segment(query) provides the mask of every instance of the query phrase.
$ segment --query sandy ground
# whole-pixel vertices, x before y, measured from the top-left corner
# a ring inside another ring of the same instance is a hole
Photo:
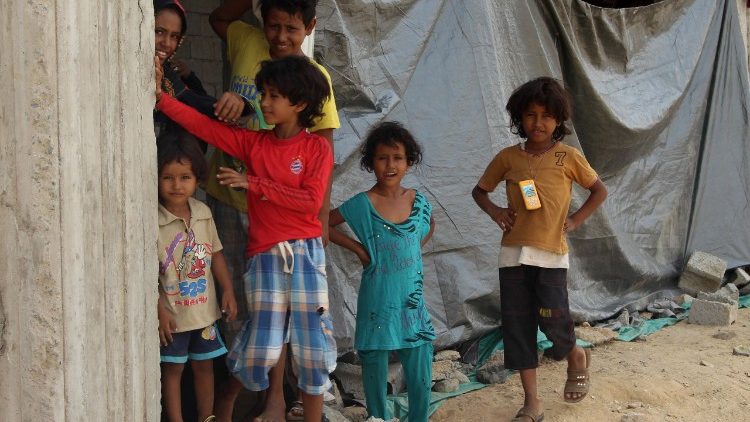
[[[593,348],[591,366],[592,386],[588,397],[578,404],[566,404],[562,398],[566,364],[544,359],[538,371],[539,393],[544,406],[546,421],[750,421],[750,357],[732,355],[732,349],[738,345],[750,346],[750,309],[740,309],[737,321],[729,327],[713,327],[692,325],[684,321],[648,336],[644,341],[624,342],[616,341]],[[431,421],[510,421],[522,404],[523,396],[519,376],[514,374],[505,384],[492,385],[483,389],[450,399],[432,416]],[[728,332],[720,337],[734,337],[726,339],[712,337],[720,332]]]

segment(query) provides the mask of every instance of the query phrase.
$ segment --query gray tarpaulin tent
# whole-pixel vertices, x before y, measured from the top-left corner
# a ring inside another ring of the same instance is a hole
[[[331,72],[343,127],[336,133],[336,168],[333,205],[372,185],[374,178],[358,168],[357,147],[371,125],[384,119],[402,121],[425,146],[425,161],[405,181],[424,192],[433,204],[438,230],[425,248],[425,294],[438,336],[436,347],[446,347],[479,336],[500,325],[497,265],[500,231],[474,204],[469,193],[494,153],[519,140],[509,133],[504,104],[514,88],[533,77],[549,75],[562,79],[572,92],[575,133],[565,141],[581,149],[611,191],[603,209],[571,236],[570,301],[577,319],[593,320],[609,317],[625,306],[640,304],[672,290],[687,255],[699,249],[725,258],[731,267],[750,263],[750,165],[747,63],[734,0],[669,0],[645,7],[626,9],[601,9],[576,0],[521,1],[473,0],[320,0],[315,55]],[[352,348],[357,289],[361,270],[355,257],[338,247],[329,247],[330,294],[340,352]],[[574,190],[574,206],[579,206],[585,190]],[[493,198],[504,202],[503,188]]]

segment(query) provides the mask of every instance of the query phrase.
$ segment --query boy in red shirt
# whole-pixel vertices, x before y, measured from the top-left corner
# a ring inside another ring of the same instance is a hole
[[[273,130],[250,131],[216,122],[161,92],[161,67],[156,66],[156,83],[157,109],[195,135],[244,162],[248,174],[224,173],[221,184],[247,189],[248,217],[253,222],[248,231],[247,270],[244,276],[250,315],[236,339],[227,359],[229,370],[248,390],[259,391],[269,388],[268,372],[279,360],[285,343],[289,342],[298,372],[306,421],[321,421],[323,393],[330,388],[329,373],[335,368],[336,348],[328,306],[328,297],[321,223],[318,217],[333,164],[333,156],[329,143],[322,137],[306,131],[322,113],[321,108],[331,89],[324,75],[306,58],[291,56],[263,63],[255,79],[256,86],[261,87],[262,99],[260,104],[265,120],[274,126]]]

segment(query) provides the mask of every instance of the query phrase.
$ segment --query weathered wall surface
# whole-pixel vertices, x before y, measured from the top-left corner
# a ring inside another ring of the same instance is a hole
[[[0,265],[3,271],[0,288],[0,421],[157,421],[159,409],[159,382],[155,263],[156,206],[155,149],[151,112],[153,103],[153,17],[151,0],[113,2],[93,0],[6,0],[0,6],[0,90],[4,97],[0,105]]]
[[[223,82],[223,56],[224,46],[221,40],[213,31],[208,21],[208,16],[221,2],[217,0],[184,0],[183,4],[187,11],[188,30],[183,43],[176,53],[176,57],[184,59],[202,82],[204,87],[209,95],[218,96],[224,91]]]

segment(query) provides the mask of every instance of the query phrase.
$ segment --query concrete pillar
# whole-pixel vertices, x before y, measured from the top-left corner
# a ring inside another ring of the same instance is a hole
[[[155,144],[152,121],[153,95],[153,17],[151,0],[111,1],[89,0],[3,0],[0,9],[0,143],[0,315],[0,421],[156,421],[159,417],[159,393],[158,338],[155,305],[157,296]]]

